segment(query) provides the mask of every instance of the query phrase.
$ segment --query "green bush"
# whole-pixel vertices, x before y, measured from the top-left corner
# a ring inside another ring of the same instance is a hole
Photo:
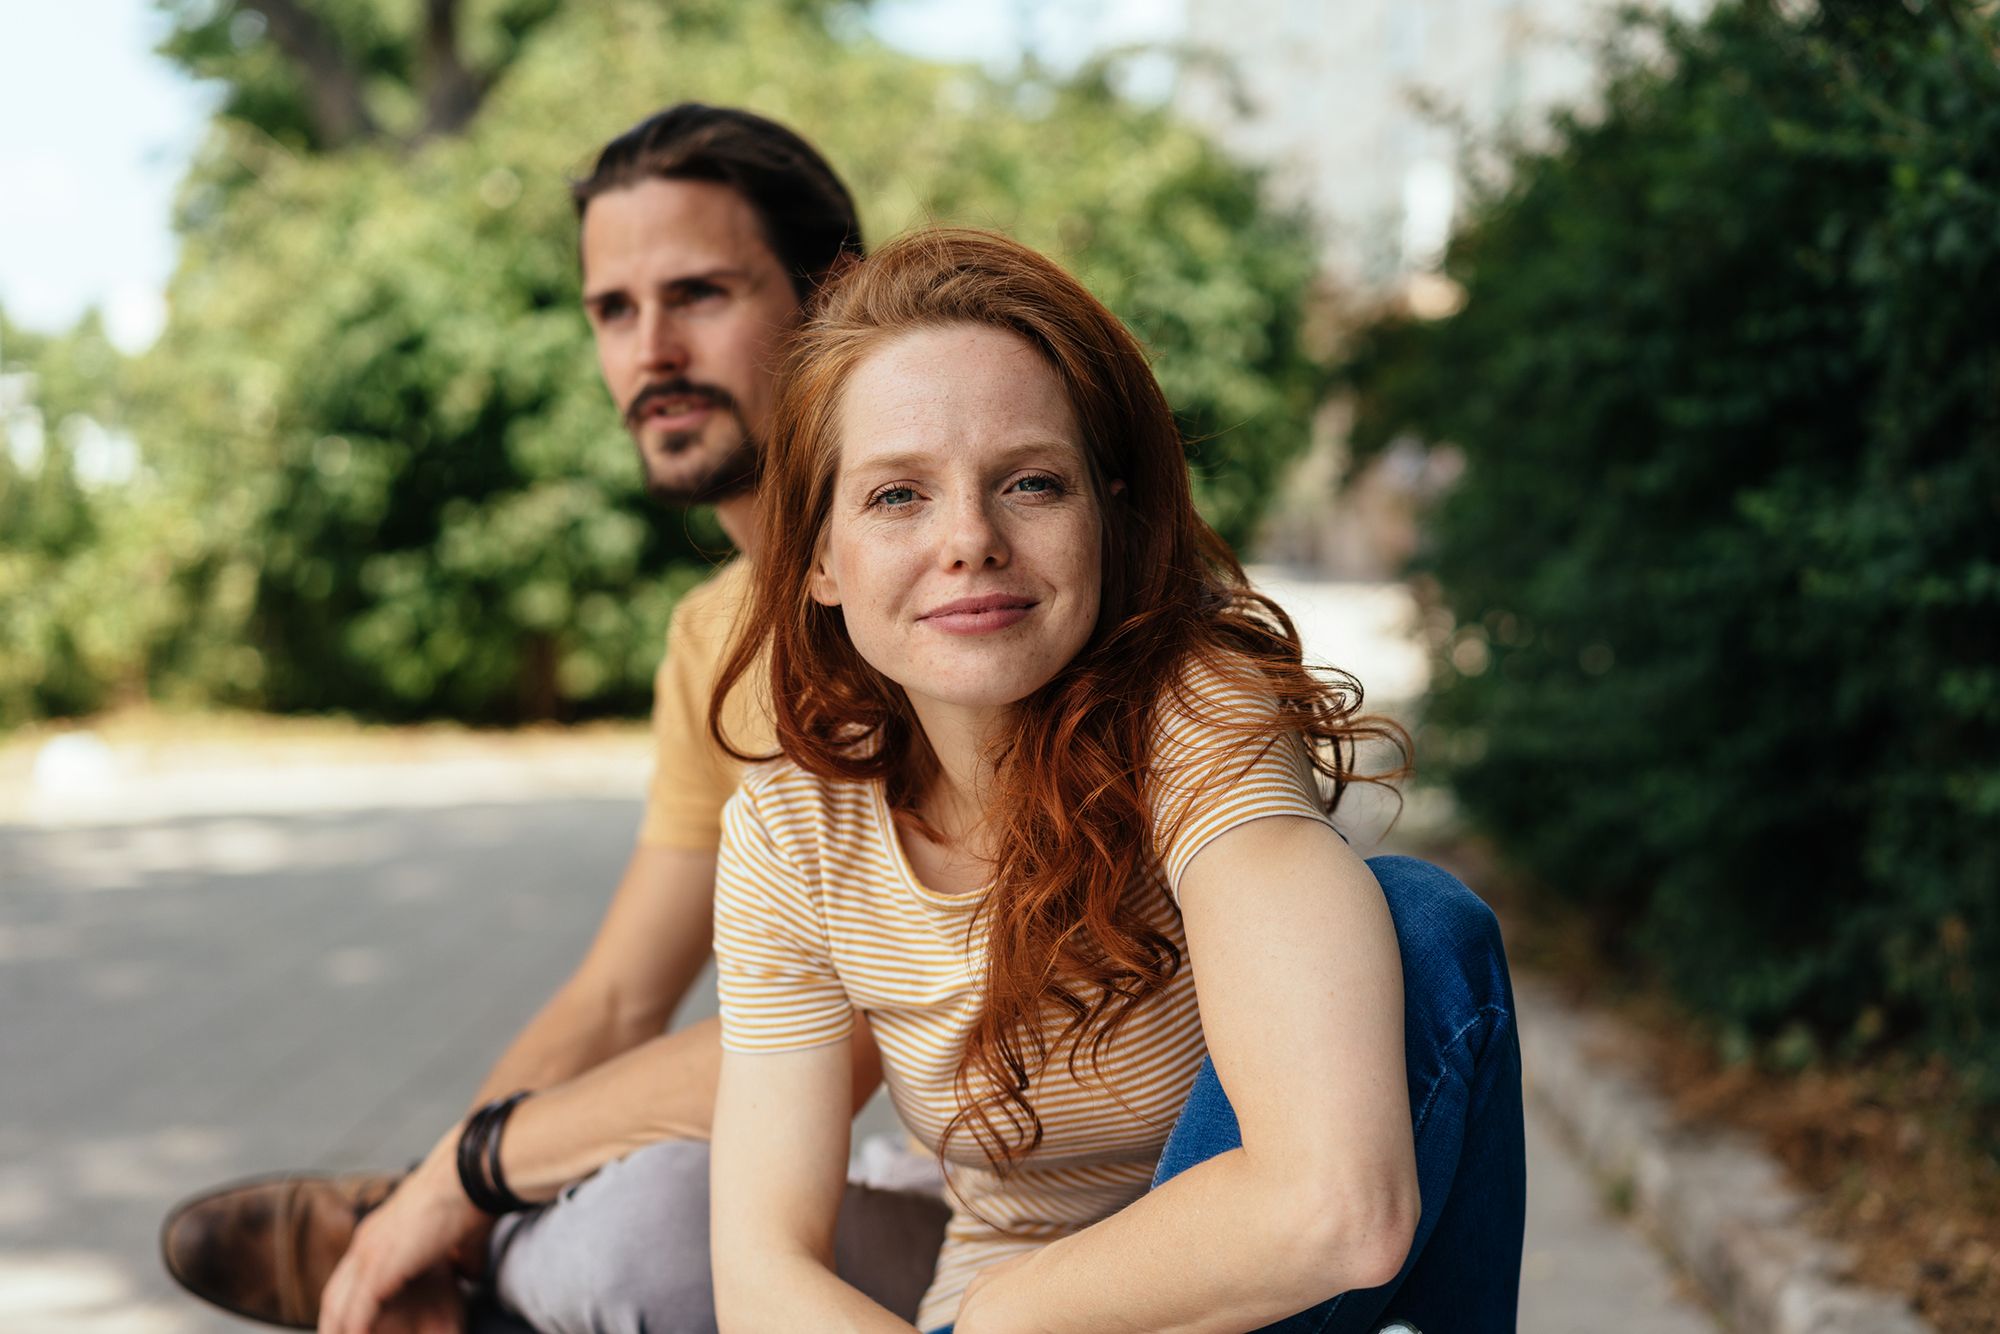
[[[93,312],[64,334],[44,335],[17,329],[0,312],[0,729],[37,717],[88,712],[144,693],[150,645],[172,612],[167,564],[160,558],[154,480],[138,468],[135,447],[123,433],[122,397],[129,369]]]
[[[1301,319],[1313,266],[1311,238],[1299,220],[1260,203],[1257,178],[1163,112],[1118,98],[1098,71],[1068,82],[1001,81],[912,59],[839,27],[841,8],[786,0],[723,4],[605,0],[588,6],[512,5],[523,17],[503,75],[462,134],[364,138],[331,152],[302,129],[295,87],[230,46],[228,6],[193,7],[181,58],[239,83],[183,196],[183,248],[166,335],[142,367],[136,423],[177,507],[202,525],[175,557],[182,622],[151,654],[157,692],[268,707],[492,720],[643,708],[670,605],[724,545],[708,516],[661,512],[642,497],[638,468],[598,378],[576,293],[575,228],[564,186],[598,143],[670,101],[691,98],[753,106],[813,136],[854,187],[873,239],[932,218],[1002,227],[1063,257],[1144,335],[1199,447],[1201,502],[1225,533],[1245,540],[1285,461],[1302,447],[1322,371],[1302,352]],[[381,46],[391,11],[367,0],[321,5]],[[408,122],[411,98],[380,95],[372,122]],[[387,60],[369,88],[396,88],[404,66]]]
[[[1446,263],[1469,298],[1459,315],[1433,324],[1389,320],[1367,331],[1350,366],[1365,449],[1406,434],[1462,449],[1467,469],[1436,515],[1425,560],[1460,627],[1439,658],[1430,747],[1470,815],[1536,878],[1585,906],[1707,1013],[1752,1035],[1798,1024],[1838,1047],[1917,1031],[2000,1097],[2000,305],[2000,35],[1990,6],[1856,2],[1783,7],[1727,0],[1700,24],[1632,19],[1599,111],[1561,120],[1549,150],[1515,155],[1505,181],[1479,198]]]

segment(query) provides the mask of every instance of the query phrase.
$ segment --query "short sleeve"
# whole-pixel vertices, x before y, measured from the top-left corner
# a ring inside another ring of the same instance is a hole
[[[1299,816],[1331,826],[1302,735],[1281,717],[1274,695],[1258,685],[1200,664],[1185,673],[1179,692],[1163,701],[1156,725],[1152,770],[1156,848],[1172,894],[1178,899],[1180,879],[1195,855],[1217,836],[1252,821],[1277,816]]]
[[[714,850],[721,835],[721,810],[737,786],[742,766],[714,744],[707,727],[710,699],[748,582],[740,560],[687,594],[676,608],[667,637],[665,654],[656,673],[652,722],[654,764],[638,838],[640,844],[707,852]],[[725,704],[724,722],[737,745],[756,748],[768,740],[769,726],[746,723],[743,702],[763,680],[760,672],[755,682],[746,676]]]
[[[852,1004],[834,968],[818,893],[773,835],[758,808],[756,793],[746,788],[725,807],[716,891],[714,944],[721,1004],[722,1044],[726,1050],[746,1053],[798,1050],[837,1041],[852,1032]]]

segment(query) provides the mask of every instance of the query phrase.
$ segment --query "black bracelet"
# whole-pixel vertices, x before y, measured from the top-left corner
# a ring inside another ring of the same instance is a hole
[[[486,1180],[504,1206],[504,1212],[514,1212],[532,1207],[511,1190],[506,1181],[502,1170],[500,1152],[504,1126],[517,1105],[528,1096],[528,1090],[521,1090],[507,1098],[494,1112],[486,1142]]]
[[[534,1207],[531,1203],[522,1199],[507,1186],[500,1165],[501,1134],[506,1121],[520,1101],[529,1096],[529,1090],[521,1090],[507,1097],[490,1102],[476,1110],[466,1121],[457,1144],[456,1163],[461,1186],[470,1202],[483,1212],[496,1217]]]
[[[481,1150],[490,1111],[495,1104],[487,1104],[470,1115],[462,1128],[457,1147],[456,1160],[460,1184],[469,1201],[483,1212],[498,1213],[481,1175]]]

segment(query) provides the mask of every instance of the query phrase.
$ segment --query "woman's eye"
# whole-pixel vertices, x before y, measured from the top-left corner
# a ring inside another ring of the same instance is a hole
[[[913,488],[905,486],[891,486],[878,491],[871,499],[871,504],[877,504],[889,507],[901,507],[915,501],[916,495]]]
[[[1044,475],[1030,475],[1018,479],[1014,484],[1014,489],[1018,492],[1029,494],[1052,494],[1061,492],[1061,484],[1056,478]]]

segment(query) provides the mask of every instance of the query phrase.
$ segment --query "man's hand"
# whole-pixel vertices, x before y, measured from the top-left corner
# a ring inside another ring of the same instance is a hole
[[[375,1322],[375,1334],[464,1334],[464,1303],[456,1279],[450,1270],[435,1268],[419,1276],[383,1307]]]
[[[459,1130],[456,1126],[379,1207],[362,1220],[349,1247],[328,1280],[321,1299],[319,1334],[389,1334],[391,1330],[417,1334],[458,1334],[464,1321],[449,1264],[456,1255],[477,1256],[493,1221],[468,1201],[456,1177],[455,1151]]]

